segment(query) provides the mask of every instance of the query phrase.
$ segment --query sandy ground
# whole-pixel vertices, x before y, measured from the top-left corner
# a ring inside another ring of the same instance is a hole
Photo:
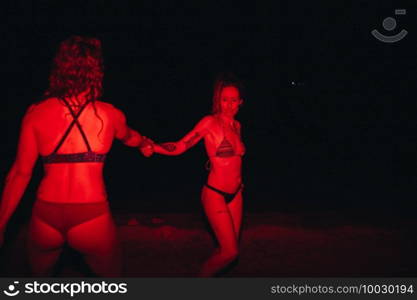
[[[350,276],[354,277],[417,276],[417,220],[385,217],[373,218],[341,215],[337,213],[315,213],[298,214],[284,213],[261,213],[245,215],[240,245],[240,259],[221,275],[227,277],[333,277]],[[209,257],[216,245],[202,216],[195,214],[148,214],[116,213],[115,218],[118,227],[124,255],[124,277],[194,277],[203,261]],[[12,241],[8,241],[0,253],[1,272],[1,277],[29,276],[27,265],[24,257],[26,225],[24,225]],[[81,257],[69,248],[64,251],[57,266],[56,276],[63,277],[93,276],[84,265]]]

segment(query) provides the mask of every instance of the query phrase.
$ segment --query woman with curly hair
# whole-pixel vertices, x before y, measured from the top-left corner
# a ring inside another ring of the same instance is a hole
[[[0,245],[2,244],[5,227],[19,202],[31,178],[33,167],[39,155],[43,159],[44,175],[38,189],[29,226],[28,241],[29,262],[34,276],[46,276],[50,275],[65,243],[83,254],[92,271],[99,276],[119,276],[121,272],[121,253],[116,234],[116,228],[110,212],[103,177],[103,169],[106,156],[111,147],[114,138],[121,140],[127,146],[140,148],[147,157],[150,153],[145,150],[148,141],[137,132],[128,127],[123,112],[108,103],[100,101],[102,90],[103,70],[101,44],[99,39],[74,36],[62,42],[54,59],[49,81],[50,83],[43,100],[30,106],[23,119],[15,162],[8,174],[0,205]]]
[[[242,88],[240,82],[231,74],[219,76],[215,83],[212,114],[202,118],[194,128],[179,141],[153,145],[154,152],[166,155],[178,155],[183,153],[203,138],[209,159],[208,164],[209,173],[207,181],[202,190],[201,199],[206,215],[218,241],[219,247],[209,259],[204,263],[199,275],[203,277],[213,276],[236,259],[238,255],[238,243],[242,217],[242,191],[243,187],[241,173],[242,159],[245,149],[241,139],[241,125],[235,118],[239,108],[243,101],[241,97]]]

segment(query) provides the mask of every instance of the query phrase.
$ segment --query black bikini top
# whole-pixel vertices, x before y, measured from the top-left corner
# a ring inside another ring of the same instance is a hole
[[[78,120],[79,117],[83,111],[90,101],[86,101],[80,109],[76,115],[69,104],[66,100],[62,98],[63,101],[68,108],[73,118],[72,122],[67,129],[63,136],[54,150],[51,154],[46,156],[42,156],[42,159],[45,164],[56,163],[66,163],[89,162],[104,162],[107,154],[102,154],[92,151],[85,134]],[[77,125],[88,151],[87,152],[64,154],[58,154],[57,152],[69,134],[74,125]]]
[[[216,152],[216,156],[221,157],[228,157],[236,155],[233,147],[226,137],[224,136],[222,141],[217,148]]]
[[[223,125],[222,127],[223,133],[223,139],[217,148],[215,156],[220,157],[229,157],[237,155],[243,156],[244,151],[243,149],[242,153],[236,153],[234,148],[233,147],[233,146],[226,137],[225,133],[225,129]],[[243,148],[243,143],[242,146]]]

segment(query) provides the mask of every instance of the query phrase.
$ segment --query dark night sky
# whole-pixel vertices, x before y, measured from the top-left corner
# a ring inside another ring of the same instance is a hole
[[[3,160],[0,171],[2,182],[14,158],[20,122],[27,107],[33,102],[39,100],[46,87],[50,64],[59,42],[73,34],[96,36],[103,41],[105,65],[104,100],[122,109],[126,113],[129,125],[157,141],[178,140],[203,116],[210,111],[213,81],[217,72],[231,70],[243,80],[246,86],[245,103],[238,116],[242,124],[247,153],[244,159],[245,203],[248,210],[288,210],[380,208],[393,211],[405,211],[415,206],[410,185],[415,178],[415,146],[409,134],[413,112],[404,105],[416,99],[415,84],[417,59],[416,44],[416,5],[411,1],[316,1],[275,1],[271,4],[227,5],[222,2],[175,4],[157,4],[153,1],[129,4],[119,1],[71,1],[71,7],[62,5],[61,1],[9,1],[5,6],[7,25],[3,32],[3,80],[6,92],[3,98],[7,109],[1,111],[1,124],[7,134],[2,148]],[[138,211],[191,211],[199,209],[199,194],[207,174],[204,168],[206,157],[202,143],[182,156],[142,158],[136,151],[115,142],[106,166],[105,175],[110,200],[115,210],[128,209]],[[406,28],[409,32],[405,39],[392,45],[378,41],[369,33],[373,28],[391,36]],[[39,163],[24,201],[30,204],[43,170]],[[381,26],[386,16],[397,19],[397,28],[390,33]],[[393,11],[398,8],[408,9],[406,15],[396,16]],[[408,164],[414,170],[411,174],[402,166]],[[412,162],[403,157],[411,154]]]

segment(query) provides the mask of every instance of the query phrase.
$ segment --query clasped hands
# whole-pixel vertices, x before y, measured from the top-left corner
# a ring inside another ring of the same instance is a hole
[[[142,140],[139,146],[138,147],[142,154],[146,157],[150,157],[154,152],[154,145],[155,145],[154,141],[144,136],[142,136]]]

